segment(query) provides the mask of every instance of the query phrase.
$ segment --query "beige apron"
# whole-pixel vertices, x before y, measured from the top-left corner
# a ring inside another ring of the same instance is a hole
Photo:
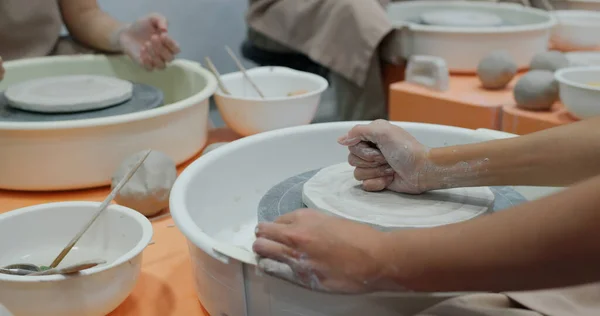
[[[58,0],[0,0],[0,56],[5,60],[10,60],[51,55],[59,55],[91,52],[82,46],[71,41],[60,37],[62,22]]]
[[[600,283],[555,290],[499,294],[489,293],[469,295],[445,301],[417,314],[416,316],[596,316],[600,315]]]
[[[250,29],[249,38],[256,45],[266,50],[277,51],[293,51],[302,53],[321,65],[331,70],[331,81],[336,94],[339,120],[369,120],[387,117],[386,99],[381,71],[381,57],[390,62],[401,63],[400,48],[396,45],[384,45],[395,48],[390,51],[385,49],[380,50],[380,46],[386,36],[393,41],[394,36],[389,36],[393,29],[384,9],[390,0],[250,0],[247,19]],[[531,0],[532,4],[537,5],[538,0]],[[520,2],[520,0],[509,0],[506,2]],[[395,54],[399,56],[389,56]]]

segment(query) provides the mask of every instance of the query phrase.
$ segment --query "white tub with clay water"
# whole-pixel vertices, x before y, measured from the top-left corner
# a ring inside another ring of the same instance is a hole
[[[410,315],[442,300],[452,297],[457,293],[411,294],[402,293],[351,296],[329,295],[309,291],[272,277],[257,273],[253,254],[233,246],[237,245],[249,247],[254,239],[254,226],[257,221],[257,205],[266,192],[281,181],[298,174],[345,161],[347,157],[347,149],[336,142],[337,138],[357,124],[366,122],[340,122],[295,127],[257,134],[231,143],[198,159],[183,172],[172,190],[170,204],[171,212],[176,224],[188,240],[197,295],[203,305],[211,315],[245,316],[361,316],[365,315],[392,316]],[[484,130],[472,130],[454,127],[415,123],[397,123],[427,146],[436,147],[477,142],[516,135]],[[552,188],[532,188],[515,188],[530,200],[554,192]]]

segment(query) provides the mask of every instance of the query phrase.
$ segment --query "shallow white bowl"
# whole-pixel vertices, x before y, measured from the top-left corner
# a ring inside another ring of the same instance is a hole
[[[551,41],[553,48],[563,51],[586,50],[594,49],[600,47],[600,12],[579,10],[558,10],[553,12],[557,22],[556,26],[552,29]]]
[[[173,187],[170,200],[171,213],[177,226],[187,237],[198,298],[211,315],[288,316],[298,315],[311,316],[356,316],[369,315],[386,316],[413,315],[435,303],[459,295],[455,293],[405,293],[365,295],[329,295],[308,291],[271,277],[257,274],[252,260],[247,260],[247,254],[253,257],[252,253],[242,250],[235,252],[223,251],[223,245],[250,247],[254,239],[254,230],[257,220],[257,206],[264,194],[276,184],[292,176],[311,170],[342,162],[347,159],[348,150],[335,141],[355,125],[369,122],[339,122],[300,126],[262,133],[238,140],[209,153],[192,163],[180,176]],[[418,123],[398,123],[427,146],[434,147],[477,142],[496,138],[515,136],[496,131],[481,132],[462,128]],[[528,191],[516,188],[530,199],[552,192],[549,188],[532,188]]]
[[[103,316],[115,309],[125,300],[134,288],[141,270],[142,253],[152,239],[153,229],[148,219],[134,210],[118,205],[111,205],[93,224],[59,266],[64,266],[85,260],[101,259],[106,260],[107,264],[85,270],[76,275],[68,276],[58,275],[29,277],[0,274],[0,303],[16,316]],[[99,202],[59,202],[26,207],[0,215],[0,266],[16,263],[33,263],[39,265],[49,265],[56,256],[92,216],[100,204]]]
[[[246,136],[258,133],[282,128],[308,124],[312,121],[316,113],[322,93],[328,88],[328,82],[320,76],[283,67],[259,67],[248,70],[247,73],[256,84],[264,95],[264,99],[259,96],[250,83],[246,80],[241,72],[232,73],[221,76],[222,81],[232,95],[227,95],[219,90],[215,93],[215,100],[222,117],[226,124],[240,135]],[[288,93],[300,90],[305,90],[309,92],[299,95],[287,96]]]
[[[560,99],[569,112],[578,118],[583,119],[595,116],[600,115],[600,86],[594,86],[589,83],[600,83],[600,66],[594,67],[575,67],[560,69],[555,74],[556,79],[559,83]]]
[[[212,74],[195,62],[184,60],[176,60],[163,71],[148,72],[123,56],[78,55],[45,57],[5,62],[6,74],[0,85],[0,90],[4,90],[10,85],[36,78],[52,76],[89,74],[110,76],[155,86],[164,92],[164,106],[145,111],[117,116],[80,120],[53,122],[0,122],[0,189],[37,191],[66,190],[96,187],[110,184],[111,176],[123,159],[141,150],[152,149],[163,152],[169,156],[178,164],[185,162],[201,150],[206,142],[208,130],[208,99],[216,89],[216,80]]]
[[[444,1],[414,1],[394,2],[387,7],[387,15],[400,34],[400,44],[405,58],[415,55],[428,55],[441,57],[445,60],[450,71],[454,73],[474,73],[481,59],[494,50],[503,50],[508,52],[515,61],[520,69],[528,67],[531,60],[536,54],[547,50],[551,29],[556,23],[555,18],[546,11],[510,3],[500,3],[477,1]],[[495,14],[504,20],[506,24],[501,26],[479,27],[425,25],[418,22],[422,13],[439,10],[464,10]]]

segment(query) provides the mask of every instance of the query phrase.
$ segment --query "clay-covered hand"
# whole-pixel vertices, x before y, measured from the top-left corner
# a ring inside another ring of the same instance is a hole
[[[3,78],[5,73],[5,69],[4,69],[2,57],[0,55],[0,81],[4,79]]]
[[[302,209],[281,216],[273,223],[260,223],[256,229],[256,240],[252,248],[261,258],[258,263],[259,268],[265,273],[291,282],[316,291],[336,293],[356,294],[377,291],[385,287],[386,281],[381,278],[384,268],[384,261],[381,257],[385,250],[380,239],[384,233],[378,231],[368,225],[360,224],[344,219],[327,215],[311,209]]]
[[[175,56],[181,51],[178,45],[167,33],[167,21],[165,17],[157,14],[152,14],[138,20],[119,31],[118,38],[118,45],[121,50],[131,58],[148,70],[159,69],[164,69],[167,63],[173,60]]]
[[[350,153],[348,159],[349,164],[356,168],[354,174],[356,179],[362,182],[363,189],[367,191],[379,191],[387,189],[402,193],[418,194],[423,192],[427,189],[419,184],[420,175],[425,171],[428,164],[428,148],[419,142],[405,130],[384,120],[377,120],[365,125],[357,125],[337,141],[342,145],[348,146]]]

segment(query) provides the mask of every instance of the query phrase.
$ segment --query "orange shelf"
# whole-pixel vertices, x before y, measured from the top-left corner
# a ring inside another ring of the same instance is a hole
[[[529,111],[520,109],[513,103],[504,106],[502,110],[502,131],[522,135],[531,133],[577,121],[579,120],[570,115],[561,103],[556,103],[550,111]]]
[[[516,78],[505,89],[493,91],[482,89],[477,76],[459,75],[452,75],[450,81],[449,90],[444,92],[434,91],[428,88],[406,82],[398,82],[390,85],[388,107],[390,120],[397,121],[405,121],[431,123],[469,128],[485,128],[499,130],[501,126],[501,118],[502,106],[513,103],[512,88]]]

